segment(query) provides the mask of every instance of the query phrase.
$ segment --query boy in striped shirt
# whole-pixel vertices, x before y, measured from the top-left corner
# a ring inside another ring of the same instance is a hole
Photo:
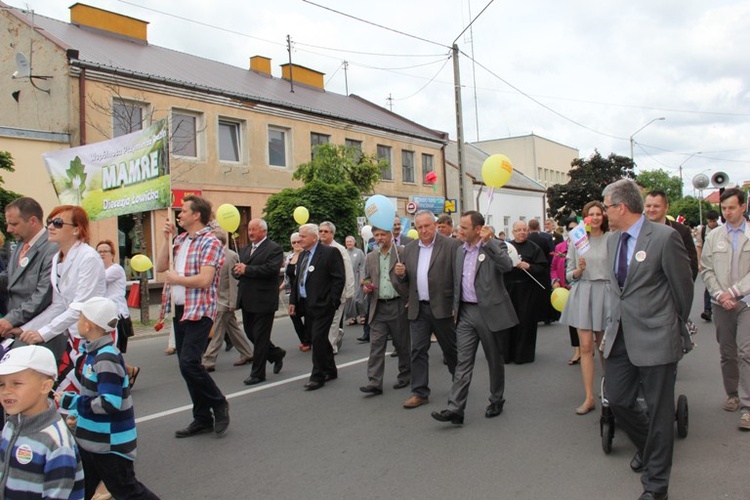
[[[0,443],[0,499],[84,499],[83,471],[77,447],[67,427],[48,397],[58,372],[57,365],[53,353],[43,346],[28,345],[11,350],[0,360],[0,397],[8,418],[2,432]]]
[[[152,492],[136,479],[134,467],[136,452],[136,428],[129,381],[121,353],[113,344],[111,333],[116,327],[118,316],[118,307],[108,298],[94,297],[83,303],[71,303],[70,308],[80,311],[78,331],[85,340],[85,360],[83,365],[80,394],[68,392],[56,395],[61,407],[68,410],[75,410],[78,415],[75,434],[80,450],[85,478],[86,497],[91,498],[101,480],[114,498],[159,499]]]

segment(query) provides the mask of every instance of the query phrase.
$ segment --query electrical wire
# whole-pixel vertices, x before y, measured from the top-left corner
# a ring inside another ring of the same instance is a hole
[[[425,83],[421,88],[412,94],[406,97],[393,99],[391,100],[395,101],[402,101],[407,100],[415,96],[421,92],[434,81],[437,76],[442,72],[445,67],[447,63],[451,58],[447,57],[438,71],[434,74],[432,78]]]
[[[395,57],[413,58],[430,57],[437,57],[442,54],[395,54],[360,51],[327,47],[304,43],[296,42],[300,45],[323,50],[364,55],[374,56]]]

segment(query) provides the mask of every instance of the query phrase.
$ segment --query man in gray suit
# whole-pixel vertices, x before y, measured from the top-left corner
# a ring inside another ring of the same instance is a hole
[[[419,240],[404,247],[404,262],[396,264],[395,272],[401,282],[409,284],[408,305],[408,316],[410,323],[412,372],[411,379],[412,396],[402,404],[407,409],[415,408],[427,403],[430,394],[429,383],[429,362],[430,334],[434,333],[443,351],[445,361],[452,376],[455,372],[456,362],[456,337],[453,318],[454,263],[460,240],[447,238],[436,232],[435,216],[430,211],[419,211],[415,218],[416,229],[419,234]]]
[[[462,424],[475,362],[476,352],[480,341],[489,366],[490,382],[490,405],[486,408],[485,417],[492,418],[501,414],[504,403],[504,362],[502,350],[501,332],[517,324],[518,320],[509,295],[504,287],[503,274],[511,270],[513,265],[505,242],[492,239],[492,230],[484,224],[484,218],[478,211],[468,211],[461,216],[459,228],[459,239],[465,243],[457,251],[454,273],[454,309],[457,313],[456,335],[457,339],[457,366],[446,410],[431,413],[437,421]]]
[[[9,298],[7,315],[0,320],[0,335],[7,337],[12,329],[25,324],[44,310],[51,303],[52,295],[50,276],[53,256],[58,250],[57,244],[48,241],[48,236],[43,220],[43,211],[41,205],[32,198],[23,197],[15,200],[6,206],[5,211],[8,233],[14,236],[18,243],[10,258],[7,270],[0,273],[0,289],[6,290]]]
[[[382,394],[386,347],[388,334],[392,338],[395,350],[398,356],[398,377],[393,389],[400,389],[409,385],[410,377],[410,360],[409,327],[406,309],[406,298],[408,294],[408,287],[395,276],[395,266],[403,260],[404,249],[393,244],[391,232],[373,226],[373,235],[378,246],[378,251],[369,253],[366,258],[363,288],[369,300],[369,320],[371,345],[367,368],[368,384],[359,388],[362,393],[374,395]]]
[[[624,179],[607,186],[603,191],[604,203],[611,227],[617,230],[607,242],[610,273],[610,317],[603,343],[607,397],[618,424],[628,435],[638,449],[630,467],[637,471],[642,469],[643,500],[668,498],[668,487],[673,453],[675,406],[674,391],[677,363],[683,355],[683,339],[693,297],[693,287],[689,257],[678,233],[668,226],[650,222],[642,214],[644,206],[639,189],[634,182]],[[636,404],[640,386],[649,412],[647,416]]]
[[[402,234],[402,229],[401,220],[397,215],[394,220],[394,224],[392,230],[393,240],[393,244],[397,246],[405,246],[413,241],[410,237],[405,234]]]

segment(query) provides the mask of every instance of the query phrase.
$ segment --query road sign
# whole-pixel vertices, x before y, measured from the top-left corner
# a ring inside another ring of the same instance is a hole
[[[456,208],[457,200],[455,199],[447,199],[445,200],[444,211],[447,213],[454,213],[456,212]]]
[[[413,201],[411,201],[406,204],[406,212],[413,215],[417,212],[418,208],[417,204]]]
[[[440,214],[444,211],[445,205],[445,197],[440,197],[412,196],[412,203],[414,203],[418,206],[419,210],[427,210],[436,214]]]

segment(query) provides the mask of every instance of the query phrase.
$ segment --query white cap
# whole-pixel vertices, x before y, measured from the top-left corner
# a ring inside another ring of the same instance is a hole
[[[70,304],[71,309],[79,311],[90,321],[108,332],[114,330],[117,324],[119,313],[117,305],[112,300],[102,297],[93,297],[84,302],[75,302]]]
[[[51,350],[45,347],[34,345],[27,345],[10,350],[0,361],[0,375],[7,375],[17,373],[27,369],[31,369],[38,372],[51,377],[57,377],[58,373],[57,364],[54,355]]]

